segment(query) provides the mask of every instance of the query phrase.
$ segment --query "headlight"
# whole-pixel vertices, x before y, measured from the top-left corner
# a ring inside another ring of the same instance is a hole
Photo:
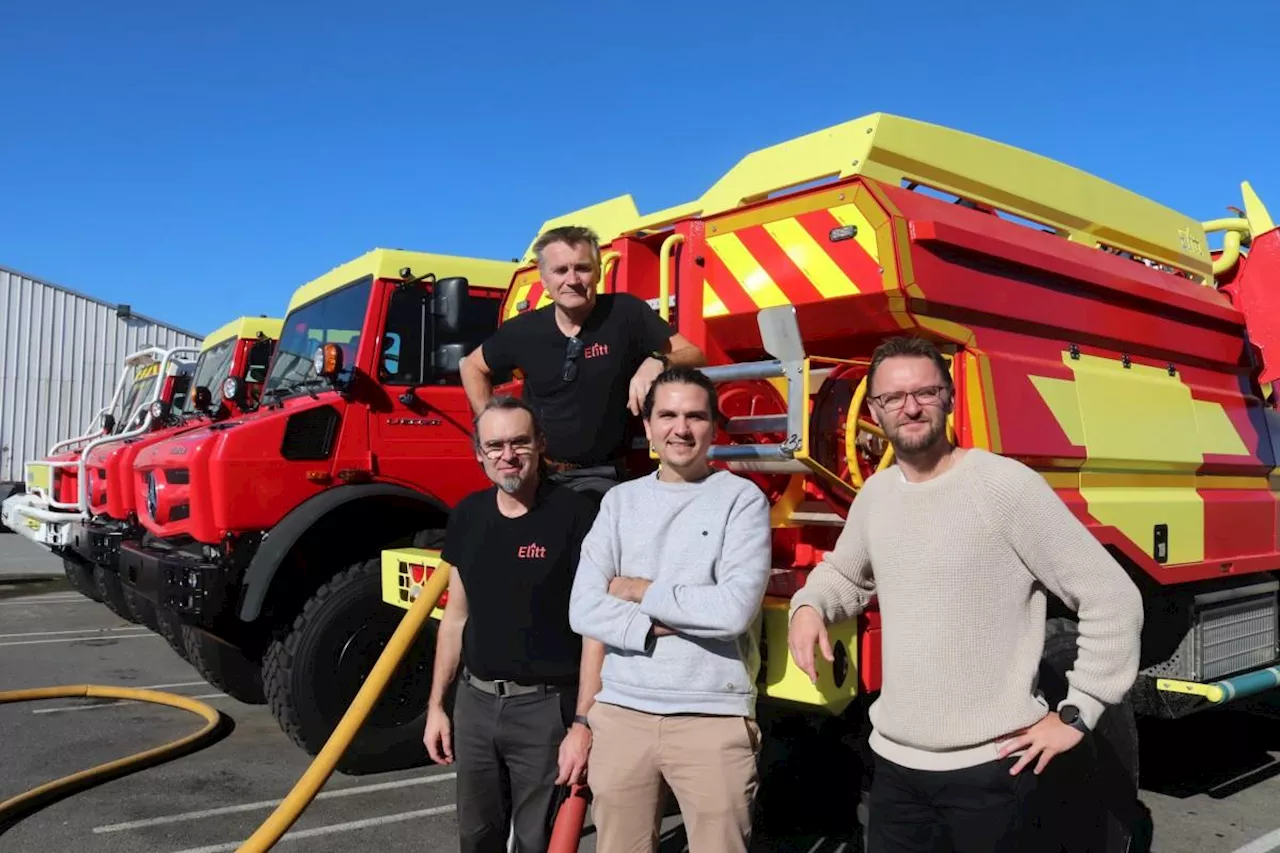
[[[227,377],[222,384],[222,392],[224,399],[233,400],[237,399],[240,391],[240,384],[237,377]]]
[[[150,407],[150,413],[152,418],[158,420],[164,418],[167,413],[167,406],[165,402],[160,400],[155,400]]]
[[[151,517],[155,520],[158,506],[158,489],[155,471],[147,473],[146,482],[146,493],[145,497],[147,509]]]
[[[325,363],[325,357],[324,346],[317,348],[313,356],[313,367],[316,375],[323,375]]]

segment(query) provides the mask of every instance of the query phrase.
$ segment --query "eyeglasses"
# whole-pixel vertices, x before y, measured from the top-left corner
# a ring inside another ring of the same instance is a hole
[[[568,340],[562,374],[562,381],[567,382],[572,382],[576,379],[578,371],[577,359],[581,356],[584,350],[584,342],[576,336],[571,336]]]
[[[928,386],[907,392],[891,392],[868,398],[886,411],[895,411],[900,409],[904,406],[908,396],[913,397],[921,407],[938,403],[946,389],[945,386]]]
[[[528,455],[532,453],[533,443],[531,439],[522,437],[517,439],[497,441],[488,441],[483,443],[482,452],[488,459],[499,459],[509,445],[516,455]]]

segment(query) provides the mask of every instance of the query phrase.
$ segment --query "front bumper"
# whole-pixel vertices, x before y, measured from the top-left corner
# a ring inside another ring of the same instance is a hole
[[[91,565],[103,567],[113,574],[117,571],[120,545],[128,529],[127,525],[121,522],[76,521],[70,524],[65,532],[64,547],[83,561]]]
[[[47,509],[45,502],[31,494],[17,494],[5,499],[0,507],[0,523],[33,542],[51,549],[65,546],[68,527],[84,517],[77,513]]]
[[[139,541],[125,540],[119,545],[118,572],[121,583],[149,602],[155,609],[173,611],[186,621],[211,627],[226,606],[229,581],[227,569],[222,564],[207,562],[187,553],[144,546]]]

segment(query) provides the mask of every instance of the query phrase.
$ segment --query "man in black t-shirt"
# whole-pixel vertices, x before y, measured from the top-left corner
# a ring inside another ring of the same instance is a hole
[[[568,226],[547,231],[534,244],[542,284],[552,301],[548,306],[511,318],[464,360],[460,373],[474,412],[479,412],[492,394],[491,374],[520,369],[524,376],[524,398],[533,408],[547,436],[547,463],[551,478],[573,488],[602,492],[623,477],[622,458],[626,452],[629,415],[637,415],[654,378],[668,366],[702,367],[706,360],[700,349],[678,333],[641,299],[629,293],[597,294],[601,273],[598,237],[588,228]]]
[[[583,781],[592,736],[585,718],[599,689],[604,645],[575,634],[569,625],[569,600],[582,542],[594,521],[597,505],[590,497],[542,478],[540,458],[546,441],[529,405],[512,397],[495,397],[483,407],[475,422],[476,455],[494,486],[464,497],[450,515],[439,570],[450,571],[447,605],[437,634],[433,678],[424,741],[432,760],[446,765],[457,761],[457,811],[462,853],[505,853],[510,827],[522,853],[546,851],[557,786]],[[443,700],[462,667],[451,721]]]

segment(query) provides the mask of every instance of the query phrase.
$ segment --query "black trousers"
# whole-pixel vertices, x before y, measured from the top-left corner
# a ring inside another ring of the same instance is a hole
[[[1012,777],[1008,771],[1018,759],[1011,757],[973,767],[949,771],[927,771],[903,767],[876,755],[869,805],[868,853],[1013,853],[1049,851],[1058,849],[1046,844],[1037,797],[1039,779],[1033,774],[1034,762]]]
[[[461,853],[506,853],[509,832],[513,827],[518,853],[543,853],[548,845],[556,798],[559,748],[571,724],[576,705],[576,689],[570,687],[554,693],[497,697],[475,687],[463,677],[458,685],[453,716],[455,758],[457,775],[457,811]]]

